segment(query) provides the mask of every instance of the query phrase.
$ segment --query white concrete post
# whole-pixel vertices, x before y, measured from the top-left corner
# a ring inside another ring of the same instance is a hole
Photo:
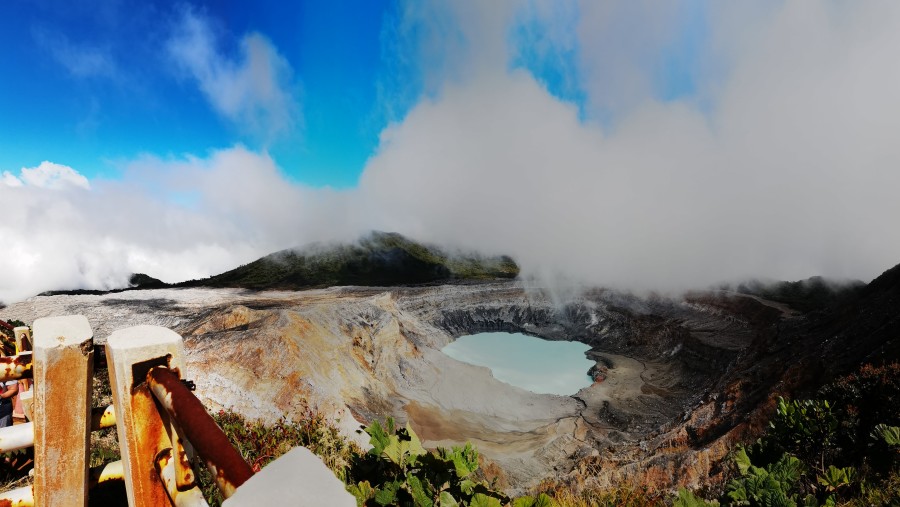
[[[327,506],[332,507],[353,507],[357,505],[355,498],[345,489],[345,485],[327,467],[320,458],[304,447],[296,447],[269,464],[239,487],[232,496],[223,501],[222,507],[252,507],[264,505],[303,507]]]
[[[85,316],[45,317],[34,322],[33,376],[35,383],[33,403],[35,463],[34,491],[35,503],[42,506],[71,506],[86,505],[87,501],[92,379],[93,373],[93,332]]]
[[[162,480],[155,469],[157,454],[172,447],[168,433],[169,429],[157,409],[153,396],[145,382],[147,372],[154,366],[161,365],[184,370],[184,354],[182,338],[175,332],[160,326],[136,326],[115,331],[109,337],[105,346],[116,415],[116,423],[124,471],[128,502],[131,507],[144,507],[171,506]]]

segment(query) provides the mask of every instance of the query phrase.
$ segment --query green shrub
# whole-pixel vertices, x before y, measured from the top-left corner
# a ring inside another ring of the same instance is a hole
[[[798,484],[804,470],[804,465],[798,458],[788,455],[784,455],[776,462],[763,467],[754,466],[744,448],[739,447],[735,453],[734,460],[742,476],[731,481],[727,487],[727,496],[734,505],[763,506],[774,505],[785,506],[795,506],[798,495]]]
[[[874,474],[885,476],[889,473],[894,461],[894,453],[881,443],[873,441],[870,436],[877,425],[884,424],[896,426],[900,425],[900,363],[893,363],[881,366],[863,365],[858,372],[842,377],[820,390],[818,398],[832,400],[832,406],[836,409],[840,422],[835,441],[836,449],[834,460],[836,465],[845,466],[850,465],[871,467]]]
[[[449,449],[439,448],[433,452],[426,451],[411,427],[397,428],[393,419],[387,418],[384,427],[376,421],[365,429],[370,436],[371,450],[354,462],[350,473],[353,479],[348,489],[356,498],[360,506],[370,506],[407,505],[419,507],[441,506],[500,507],[510,500],[502,493],[492,490],[475,476],[478,466],[478,452],[469,444]],[[521,505],[547,505],[533,503],[522,500]]]
[[[840,421],[832,409],[832,404],[826,400],[801,400],[787,401],[779,397],[776,414],[770,424],[770,428],[762,442],[763,447],[768,447],[770,455],[774,449],[779,459],[782,454],[789,453],[800,458],[804,462],[812,465],[820,470],[824,470],[824,463],[832,460],[837,450],[836,441]]]

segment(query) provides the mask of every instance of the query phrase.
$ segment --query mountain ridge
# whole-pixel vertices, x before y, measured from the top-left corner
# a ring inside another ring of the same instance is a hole
[[[400,234],[374,231],[354,243],[331,245],[311,245],[306,247],[282,250],[220,274],[199,280],[191,280],[172,285],[176,287],[232,287],[259,290],[271,289],[292,290],[352,285],[357,286],[391,286],[474,280],[512,279],[518,276],[519,268],[513,259],[507,256],[486,257],[476,253],[450,255],[438,247],[417,242]]]

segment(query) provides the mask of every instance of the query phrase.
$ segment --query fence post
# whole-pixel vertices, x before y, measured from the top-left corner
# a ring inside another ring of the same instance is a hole
[[[35,385],[33,402],[35,463],[34,490],[35,504],[43,506],[82,506],[87,504],[91,401],[93,365],[93,332],[86,318],[80,315],[37,319],[33,325],[34,332],[33,375]]]
[[[167,428],[155,404],[153,396],[145,382],[147,373],[152,367],[161,365],[180,370],[184,368],[183,342],[180,335],[164,327],[144,325],[131,327],[115,331],[109,337],[105,346],[116,415],[116,423],[123,465],[128,502],[131,507],[146,507],[169,506],[170,502],[163,484],[155,468],[157,456],[160,452],[172,447]]]

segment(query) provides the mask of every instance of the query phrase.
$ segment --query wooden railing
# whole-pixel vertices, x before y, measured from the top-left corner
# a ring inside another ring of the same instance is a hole
[[[124,481],[129,506],[206,506],[192,466],[198,456],[211,472],[228,507],[259,505],[355,505],[354,498],[344,491],[343,484],[306,449],[296,448],[255,474],[191,391],[193,384],[185,379],[183,338],[173,331],[159,326],[135,326],[116,331],[107,338],[105,353],[113,396],[112,407],[91,407],[94,358],[93,332],[84,316],[40,318],[33,325],[33,351],[27,351],[28,339],[17,340],[17,355],[0,358],[0,378],[4,380],[34,378],[32,421],[0,429],[0,453],[34,446],[34,484],[0,494],[0,505],[23,506],[86,506],[92,486],[111,480]],[[115,425],[122,460],[89,469],[90,432]]]

